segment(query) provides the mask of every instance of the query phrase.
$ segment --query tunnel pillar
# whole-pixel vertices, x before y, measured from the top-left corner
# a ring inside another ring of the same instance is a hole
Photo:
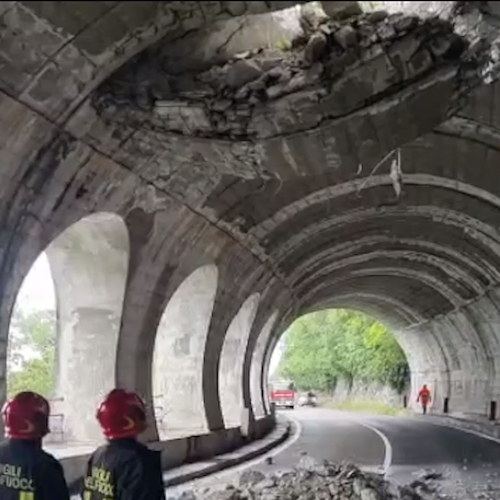
[[[123,220],[117,214],[99,213],[80,220],[70,227],[48,246],[47,252],[56,291],[57,311],[56,391],[53,412],[63,415],[64,441],[95,441],[103,438],[95,417],[96,409],[103,396],[116,385],[116,356],[128,270],[129,249],[128,232]]]
[[[114,386],[115,372],[116,334],[120,324],[120,315],[111,309],[95,307],[80,307],[68,312],[59,318],[61,327],[58,344],[58,354],[59,364],[57,377],[56,402],[55,413],[58,405],[64,417],[64,440],[100,440],[102,435],[95,418],[98,401]]]

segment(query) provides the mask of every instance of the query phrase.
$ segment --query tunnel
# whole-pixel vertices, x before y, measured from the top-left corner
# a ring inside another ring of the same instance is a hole
[[[144,438],[153,443],[175,442],[173,463],[191,460],[265,434],[275,425],[267,396],[267,372],[272,351],[282,332],[301,315],[327,308],[350,308],[366,312],[388,325],[405,352],[411,369],[412,401],[422,382],[433,386],[436,412],[486,416],[500,395],[500,141],[495,18],[491,2],[440,2],[450,7],[431,16],[413,12],[362,11],[356,2],[323,2],[321,7],[302,2],[81,2],[73,8],[69,2],[20,2],[1,3],[0,82],[1,233],[0,246],[0,403],[6,399],[8,335],[11,315],[20,287],[37,257],[45,251],[50,261],[57,299],[57,388],[68,441],[91,442],[101,439],[93,413],[99,398],[114,385],[138,392],[147,402],[151,424]],[[339,4],[349,4],[346,16]]]

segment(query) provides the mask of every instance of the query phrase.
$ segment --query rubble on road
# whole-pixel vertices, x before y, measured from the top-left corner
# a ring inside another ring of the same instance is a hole
[[[222,490],[204,491],[199,496],[190,494],[182,500],[261,500],[277,500],[281,499],[308,500],[441,500],[448,497],[439,493],[434,480],[440,478],[439,474],[432,471],[424,471],[410,486],[401,486],[386,480],[380,474],[365,472],[354,465],[348,463],[338,464],[326,461],[320,462],[305,454],[294,469],[287,471],[267,475],[259,471],[253,470],[245,471],[240,477],[238,485],[230,485]]]

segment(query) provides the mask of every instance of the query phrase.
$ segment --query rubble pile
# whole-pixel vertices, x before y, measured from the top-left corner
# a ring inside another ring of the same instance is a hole
[[[238,487],[230,485],[225,490],[211,491],[204,491],[203,495],[197,496],[192,491],[184,492],[178,500],[195,500],[199,499],[210,500],[342,500],[434,500],[446,498],[438,493],[432,481],[439,478],[432,474],[422,474],[410,486],[399,486],[383,479],[379,474],[364,472],[352,464],[336,464],[329,462],[320,463],[308,456],[304,456],[292,471],[266,475],[259,471],[252,470],[244,472],[240,477]]]
[[[343,116],[367,105],[377,97],[404,86],[438,68],[462,60],[469,42],[454,32],[453,24],[438,17],[422,18],[417,16],[376,11],[367,13],[351,12],[347,18],[329,17],[323,11],[304,8],[301,19],[302,32],[290,41],[284,41],[282,46],[255,49],[236,55],[227,61],[193,73],[169,74],[168,65],[151,57],[149,61],[139,59],[123,69],[95,93],[92,103],[98,114],[105,120],[141,123],[155,130],[209,138],[262,138],[309,129],[319,125],[324,120]],[[468,77],[474,78],[475,65],[483,62],[467,57]]]

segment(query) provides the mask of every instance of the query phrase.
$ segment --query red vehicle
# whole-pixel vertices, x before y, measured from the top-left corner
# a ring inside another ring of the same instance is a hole
[[[270,384],[270,399],[271,403],[274,403],[276,407],[283,407],[291,409],[294,409],[295,405],[296,397],[296,391],[294,383],[290,381],[275,381]]]

